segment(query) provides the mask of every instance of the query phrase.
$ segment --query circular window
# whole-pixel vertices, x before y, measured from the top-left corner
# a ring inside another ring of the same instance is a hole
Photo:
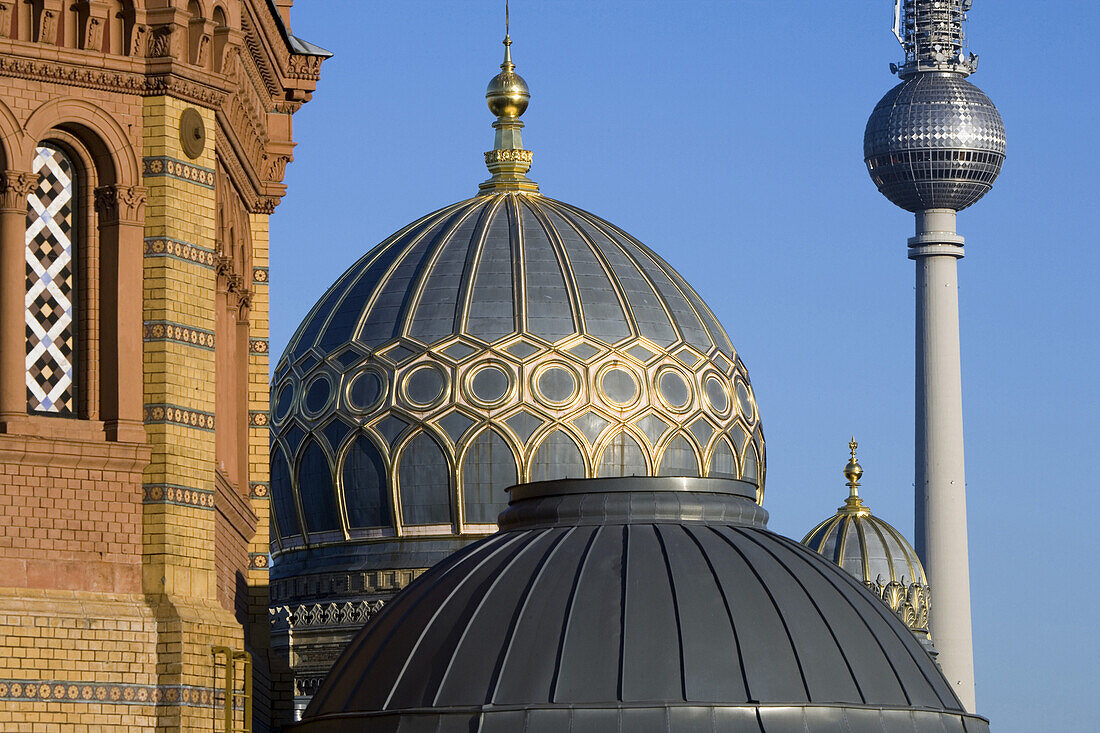
[[[736,383],[736,391],[740,410],[745,420],[751,423],[754,419],[754,409],[749,390],[744,381],[738,380]]]
[[[474,372],[469,382],[469,389],[474,400],[487,405],[494,405],[499,403],[507,397],[511,386],[511,379],[508,373],[501,367],[494,365],[487,365]]]
[[[656,381],[659,395],[668,407],[677,411],[682,411],[690,406],[692,394],[690,384],[681,374],[671,369],[666,369],[658,374]]]
[[[347,389],[347,399],[350,407],[355,410],[366,411],[373,409],[380,402],[385,390],[385,384],[382,375],[372,370],[366,370],[353,377]]]
[[[328,377],[324,375],[318,375],[307,387],[305,392],[304,405],[305,411],[310,414],[316,414],[321,412],[325,408],[329,401],[331,394],[331,383]]]
[[[707,403],[712,410],[719,415],[725,415],[728,411],[730,407],[730,401],[725,386],[720,378],[712,374],[707,377],[704,382],[704,392]]]
[[[552,365],[538,372],[535,379],[536,391],[543,400],[551,405],[560,406],[574,399],[578,391],[578,381],[576,375],[569,369],[563,366]]]
[[[444,375],[437,367],[430,365],[421,365],[412,370],[406,377],[404,384],[404,392],[408,402],[413,406],[420,408],[424,408],[432,406],[442,397],[444,389]]]
[[[294,391],[292,383],[289,382],[283,385],[278,392],[275,402],[274,418],[278,421],[283,420],[288,414],[293,403]]]
[[[611,367],[602,373],[599,382],[602,395],[608,403],[623,406],[631,404],[636,401],[639,391],[637,382],[633,374],[619,367]]]

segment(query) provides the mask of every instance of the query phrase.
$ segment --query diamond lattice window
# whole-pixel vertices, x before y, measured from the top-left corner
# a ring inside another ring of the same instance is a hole
[[[37,148],[33,168],[38,177],[37,187],[28,195],[25,241],[26,269],[25,321],[26,329],[26,381],[29,412],[71,416],[75,413],[75,393],[74,366],[76,354],[74,311],[75,271],[74,251],[75,231],[75,169],[69,157],[57,148],[44,145]]]

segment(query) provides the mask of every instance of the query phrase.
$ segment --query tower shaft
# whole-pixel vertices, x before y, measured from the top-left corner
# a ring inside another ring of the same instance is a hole
[[[963,240],[955,231],[956,212],[948,209],[935,209],[916,213],[916,236],[909,240],[909,258],[916,261],[915,493],[916,521],[916,549],[923,563],[934,594],[930,629],[940,653],[938,660],[947,679],[966,708],[973,713],[975,705],[963,436],[957,261],[963,257]]]

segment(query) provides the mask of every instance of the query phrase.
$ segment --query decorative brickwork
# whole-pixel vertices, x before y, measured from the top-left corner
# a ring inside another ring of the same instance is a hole
[[[145,405],[144,420],[146,424],[164,423],[196,428],[202,430],[214,430],[215,416],[210,413],[181,407],[174,405],[156,404],[150,405]]]
[[[171,257],[185,262],[197,264],[212,269],[215,265],[215,254],[213,250],[203,248],[196,245],[164,237],[145,238],[144,247],[144,257]]]
[[[196,507],[213,510],[215,505],[214,492],[179,486],[151,484],[145,484],[143,488],[143,503],[160,503],[173,504],[181,506]]]
[[[144,341],[172,341],[179,343],[192,345],[200,348],[213,350],[215,346],[214,334],[209,331],[193,328],[179,324],[165,321],[145,322],[144,329]]]
[[[189,163],[164,156],[148,157],[143,159],[143,177],[166,176],[195,183],[205,187],[214,188],[215,174],[213,170],[194,165]]]

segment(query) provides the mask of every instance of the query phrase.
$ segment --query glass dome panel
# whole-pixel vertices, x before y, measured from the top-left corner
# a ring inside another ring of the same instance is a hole
[[[466,523],[495,523],[498,515],[507,506],[508,498],[505,489],[517,483],[517,471],[516,460],[510,447],[496,431],[490,429],[478,435],[466,451],[463,462],[463,504]]]
[[[403,525],[416,525],[445,524],[452,522],[450,471],[449,463],[439,444],[428,433],[420,433],[406,446],[401,455],[398,476]]]
[[[571,437],[559,430],[550,434],[541,444],[535,454],[530,469],[530,482],[545,481],[567,478],[585,478],[585,462],[580,449]]]
[[[353,443],[344,460],[342,475],[349,527],[370,527],[389,526],[391,522],[391,502],[384,461],[376,446],[367,436],[360,436]]]
[[[635,439],[627,433],[623,432],[615,436],[603,450],[597,472],[597,478],[603,478],[629,476],[646,476],[648,471],[644,451]]]
[[[293,495],[291,475],[290,469],[281,447],[276,447],[272,454],[270,479],[274,510],[279,533],[283,538],[301,534],[299,523],[298,514]]]
[[[310,439],[302,455],[298,471],[298,489],[302,498],[304,517],[307,531],[314,532],[335,530],[341,527],[336,504],[332,473],[323,449],[315,439]]]

